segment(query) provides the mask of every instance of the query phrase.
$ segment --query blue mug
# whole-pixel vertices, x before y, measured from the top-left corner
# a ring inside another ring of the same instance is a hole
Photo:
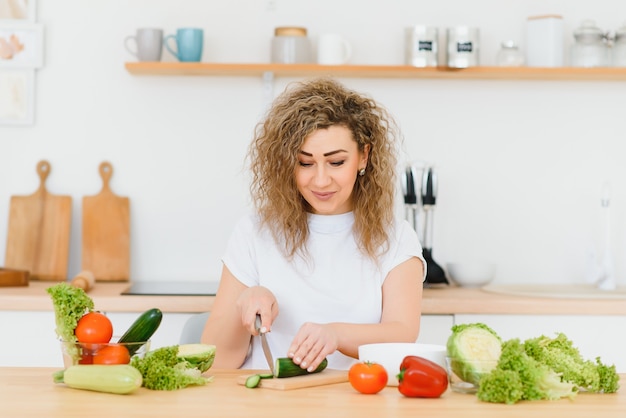
[[[200,62],[201,60],[203,49],[203,30],[196,28],[182,28],[177,30],[176,35],[167,35],[164,39],[164,44],[167,50],[181,62]],[[176,51],[169,46],[170,39],[174,39],[176,43]]]

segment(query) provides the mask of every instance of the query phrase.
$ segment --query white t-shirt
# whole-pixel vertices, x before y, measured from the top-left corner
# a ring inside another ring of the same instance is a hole
[[[350,213],[336,215],[309,215],[309,237],[307,243],[309,257],[305,260],[297,255],[291,260],[286,259],[267,228],[261,230],[257,216],[247,216],[238,222],[229,241],[223,262],[237,279],[247,286],[265,286],[275,295],[279,308],[279,314],[272,325],[271,332],[266,335],[274,357],[286,357],[288,348],[302,324],[306,322],[323,323],[338,322],[361,323],[380,323],[382,309],[382,285],[390,270],[413,256],[422,259],[422,250],[416,233],[405,220],[396,222],[390,232],[390,248],[380,259],[378,264],[360,252],[353,235],[354,214]],[[253,338],[252,349],[242,368],[249,369],[264,369],[268,367],[258,338]],[[347,369],[355,360],[338,351],[328,356],[329,368]],[[415,279],[423,281],[424,277]]]

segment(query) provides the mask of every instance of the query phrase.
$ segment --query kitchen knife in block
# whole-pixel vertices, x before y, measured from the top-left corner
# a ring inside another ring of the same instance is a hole
[[[258,387],[263,388],[279,390],[290,390],[316,386],[320,386],[338,383],[348,382],[348,371],[346,370],[325,369],[321,372],[312,374],[292,377],[282,378],[261,379]],[[245,381],[251,375],[251,374],[238,376],[237,381],[238,385],[245,385]]]
[[[82,270],[88,270],[94,274],[96,281],[129,281],[130,267],[130,259],[129,198],[115,195],[110,188],[109,183],[113,173],[113,166],[107,162],[102,162],[99,167],[99,172],[103,182],[102,190],[96,196],[84,196],[82,202]]]
[[[40,179],[40,185],[34,194],[26,196],[12,196],[10,200],[9,220],[5,258],[5,267],[28,271],[32,279],[59,281],[66,280],[68,267],[71,221],[72,200],[71,196],[52,195],[46,190],[45,182],[51,171],[51,167],[48,161],[42,160],[37,165],[37,173]]]

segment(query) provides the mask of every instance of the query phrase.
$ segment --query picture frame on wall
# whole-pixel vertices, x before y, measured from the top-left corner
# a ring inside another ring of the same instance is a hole
[[[0,0],[0,22],[4,20],[9,21],[36,22],[37,0]]]
[[[43,64],[43,47],[44,37],[42,24],[26,23],[5,20],[0,22],[0,69],[7,68],[41,68]]]
[[[35,69],[4,69],[0,68],[0,125],[34,125],[35,85]]]

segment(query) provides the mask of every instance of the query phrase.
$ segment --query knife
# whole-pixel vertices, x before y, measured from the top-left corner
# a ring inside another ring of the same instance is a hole
[[[274,375],[274,362],[269,345],[268,344],[265,332],[261,332],[261,317],[258,313],[256,316],[255,325],[256,329],[259,333],[263,350],[265,357],[271,371]]]

